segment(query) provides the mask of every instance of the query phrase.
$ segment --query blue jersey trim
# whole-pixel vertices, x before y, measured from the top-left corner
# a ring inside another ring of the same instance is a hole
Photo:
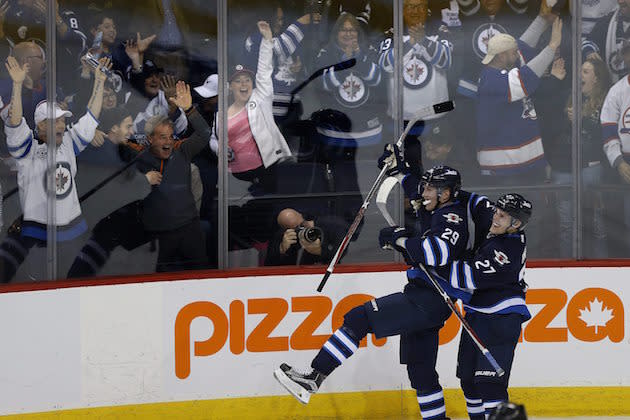
[[[57,227],[57,242],[64,242],[72,240],[78,237],[82,234],[87,231],[88,227],[85,219],[81,218],[77,223],[66,229],[62,227]],[[27,225],[22,227],[22,236],[30,237],[44,241],[47,241],[47,233],[46,226],[42,224],[36,223],[37,224]]]

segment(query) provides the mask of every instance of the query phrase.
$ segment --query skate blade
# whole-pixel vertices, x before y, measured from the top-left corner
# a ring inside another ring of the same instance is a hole
[[[276,380],[291,394],[302,404],[308,404],[311,394],[306,390],[301,387],[294,382],[278,367],[273,373]]]

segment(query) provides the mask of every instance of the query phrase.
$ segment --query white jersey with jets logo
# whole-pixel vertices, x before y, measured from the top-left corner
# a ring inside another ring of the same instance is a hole
[[[403,66],[402,70],[403,90],[403,118],[410,121],[415,115],[418,108],[445,101],[449,99],[447,72],[451,65],[452,44],[445,39],[441,39],[436,35],[426,36],[422,41],[412,44],[410,35],[403,35]],[[392,38],[388,38],[381,43],[381,54],[379,60],[379,65],[389,76],[387,83],[390,99],[388,107],[388,115],[393,115],[391,104],[396,103],[394,84],[395,80],[393,73],[400,70],[395,64]],[[425,119],[439,118],[436,116]],[[446,35],[443,31],[440,35]]]
[[[5,125],[8,147],[11,154],[16,160],[18,168],[18,182],[20,201],[24,215],[24,220],[47,224],[47,195],[46,191],[48,158],[48,144],[39,144],[23,117],[21,123],[15,127]],[[55,183],[56,205],[55,225],[60,226],[66,225],[82,214],[74,180],[77,170],[76,157],[93,139],[98,122],[89,111],[75,124],[68,126],[64,133],[62,142],[56,150]]]
[[[601,110],[600,119],[601,120],[604,145],[604,150],[611,165],[622,155],[630,157],[630,75],[628,75],[612,86],[607,95]]]

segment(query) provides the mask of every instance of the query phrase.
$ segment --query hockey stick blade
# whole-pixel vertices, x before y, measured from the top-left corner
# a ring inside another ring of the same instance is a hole
[[[499,377],[502,377],[505,373],[505,372],[499,365],[487,348],[481,351],[496,372]]]
[[[433,105],[433,107],[435,114],[438,114],[451,111],[454,109],[454,102],[451,100]]]
[[[310,75],[307,79],[302,82],[290,92],[290,95],[293,96],[303,89],[305,86],[318,77],[320,77],[328,69],[332,68],[336,71],[341,71],[352,67],[356,65],[356,58],[351,58],[346,60],[330,65],[325,66],[317,70]]]
[[[444,102],[432,105],[426,106],[418,110],[410,120],[408,120],[405,129],[401,135],[396,143],[397,147],[402,147],[403,142],[405,138],[409,132],[417,122],[425,119],[432,116],[451,111],[455,108],[453,100],[449,100]]]

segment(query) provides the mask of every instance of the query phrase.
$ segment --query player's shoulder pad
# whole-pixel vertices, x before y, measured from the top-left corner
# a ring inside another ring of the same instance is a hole
[[[460,190],[458,194],[458,199],[466,204],[468,208],[469,212],[474,214],[480,212],[493,211],[494,205],[486,196],[478,194],[473,192],[469,192],[464,190]]]

